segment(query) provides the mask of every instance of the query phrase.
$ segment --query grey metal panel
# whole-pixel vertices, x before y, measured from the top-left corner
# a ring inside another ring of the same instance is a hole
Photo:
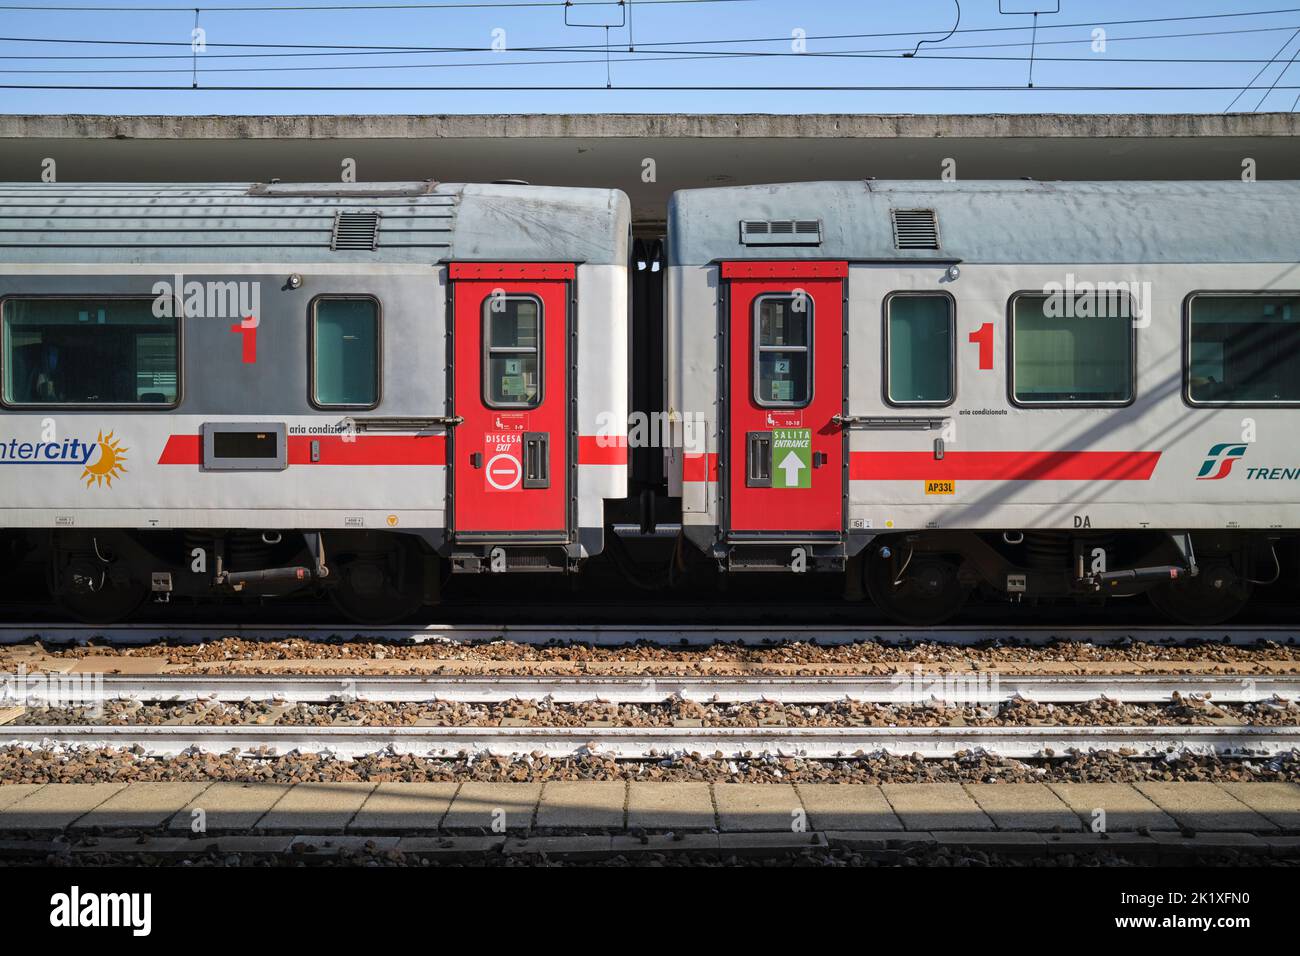
[[[669,252],[671,265],[698,265],[720,259],[889,259],[919,262],[952,260],[989,263],[1139,263],[1294,262],[1300,253],[1300,181],[1234,182],[1192,182],[864,181],[820,182],[683,190],[674,193],[669,209]],[[823,219],[824,237],[821,247],[746,247],[738,241],[738,219]],[[935,209],[942,243],[939,250],[897,250],[892,232],[890,209]]]
[[[173,185],[0,183],[0,263],[119,262],[152,263],[277,261],[282,262],[431,263],[449,259],[564,261],[625,264],[630,213],[626,196],[616,190],[420,183],[230,184]],[[335,215],[339,212],[381,212],[377,250],[334,251],[329,248]]]

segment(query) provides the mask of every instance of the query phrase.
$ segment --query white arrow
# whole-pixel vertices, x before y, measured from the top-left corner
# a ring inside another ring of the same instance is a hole
[[[795,451],[790,451],[778,467],[785,472],[785,483],[787,487],[797,487],[799,480],[799,471],[805,466]]]

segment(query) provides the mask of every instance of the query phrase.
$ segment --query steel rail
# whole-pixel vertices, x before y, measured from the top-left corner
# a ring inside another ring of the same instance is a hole
[[[1067,627],[1055,626],[1001,627],[984,625],[928,628],[830,625],[669,625],[604,624],[514,625],[448,624],[365,626],[343,624],[302,626],[241,624],[189,625],[130,624],[99,627],[79,624],[15,623],[0,625],[0,644],[16,644],[38,639],[50,644],[84,644],[98,640],[113,645],[144,645],[162,642],[197,644],[228,637],[267,643],[295,638],[327,642],[368,639],[398,643],[474,643],[505,641],[533,645],[576,643],[610,648],[640,643],[667,646],[706,646],[721,642],[754,646],[799,642],[831,646],[865,642],[904,645],[927,642],[966,646],[990,643],[1039,646],[1058,641],[1086,642],[1101,645],[1122,645],[1136,641],[1159,644],[1219,643],[1242,646],[1265,642],[1293,645],[1300,641],[1300,629],[1271,626],[1240,626],[1209,628],[1167,626],[1119,627]]]
[[[335,701],[496,703],[519,699],[573,703],[600,701],[619,704],[658,703],[675,697],[700,702],[735,703],[755,701],[807,704],[853,701],[887,704],[919,704],[931,701],[958,704],[996,704],[1018,698],[1049,703],[1075,703],[1104,698],[1126,703],[1168,702],[1174,693],[1203,696],[1217,703],[1253,703],[1276,699],[1300,700],[1300,677],[1167,675],[1026,676],[1002,675],[994,671],[928,672],[918,667],[887,676],[583,676],[310,675],[100,674],[95,673],[0,675],[0,701],[61,704],[73,690],[102,699],[131,699],[145,701],[181,701],[201,699],[235,702],[247,699],[315,703]]]
[[[977,750],[1015,758],[1061,757],[1071,752],[1119,751],[1136,756],[1173,752],[1264,756],[1300,750],[1300,727],[1235,726],[1043,727],[1038,726],[907,728],[872,727],[760,728],[491,727],[231,726],[0,726],[0,743],[36,748],[67,746],[102,748],[138,747],[151,754],[172,755],[192,750],[269,757],[297,752],[327,754],[346,759],[378,753],[403,753],[437,758],[488,754],[544,754],[552,758],[594,754],[619,759],[658,759],[681,753],[719,754],[726,759],[767,755],[816,759],[844,759],[886,753],[942,758]]]

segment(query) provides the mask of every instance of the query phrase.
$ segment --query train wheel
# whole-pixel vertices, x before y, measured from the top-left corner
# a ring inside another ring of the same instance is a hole
[[[131,581],[114,583],[111,579],[104,578],[95,588],[70,588],[61,595],[61,604],[72,616],[85,623],[97,625],[108,625],[117,623],[127,618],[145,602],[149,595],[149,588],[139,582]]]
[[[883,558],[878,550],[868,555],[864,568],[864,579],[867,592],[877,607],[895,622],[912,626],[931,626],[939,624],[956,615],[966,603],[969,592],[959,579],[957,566],[943,557],[928,555],[917,557],[901,567],[894,558]]]
[[[1183,624],[1198,626],[1215,625],[1229,620],[1244,608],[1249,600],[1252,589],[1250,582],[1243,579],[1227,564],[1202,566],[1198,575],[1183,577],[1158,586],[1147,593],[1154,607],[1170,619]]]
[[[415,548],[403,543],[388,552],[358,554],[340,562],[335,572],[338,576],[337,582],[329,590],[330,599],[336,608],[352,621],[360,624],[377,625],[396,623],[416,613],[424,603],[420,555]]]

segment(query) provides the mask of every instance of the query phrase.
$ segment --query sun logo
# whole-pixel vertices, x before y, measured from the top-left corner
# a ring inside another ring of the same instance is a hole
[[[81,478],[86,479],[87,488],[93,483],[101,486],[106,483],[111,487],[114,478],[120,478],[127,468],[122,464],[126,459],[125,452],[129,450],[121,446],[120,440],[115,442],[111,431],[106,437],[101,430],[98,435],[97,442],[100,452],[98,459],[92,464],[85,465]]]

